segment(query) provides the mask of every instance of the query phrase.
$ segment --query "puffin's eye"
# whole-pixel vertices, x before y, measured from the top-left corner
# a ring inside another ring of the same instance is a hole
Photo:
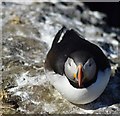
[[[89,67],[90,66],[93,64],[89,63]]]
[[[70,67],[71,66],[71,62],[69,62]]]
[[[70,59],[69,58],[68,63],[71,67],[72,65],[72,60]]]
[[[92,64],[94,64],[94,63],[93,59],[89,59],[88,66],[90,66],[91,68]]]

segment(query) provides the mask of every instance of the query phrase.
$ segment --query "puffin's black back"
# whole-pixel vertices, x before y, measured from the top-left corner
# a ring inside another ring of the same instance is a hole
[[[105,56],[100,48],[94,44],[86,40],[79,35],[75,30],[71,29],[72,30],[67,30],[62,39],[60,42],[58,42],[63,31],[64,31],[64,26],[56,35],[51,48],[49,52],[48,53],[47,58],[45,64],[46,68],[50,69],[48,70],[53,70],[57,73],[61,74],[61,76],[64,72],[64,64],[68,57],[70,57],[70,54],[76,51],[86,51],[90,53],[93,57],[97,65],[97,67],[99,70],[103,70],[108,67],[110,66],[109,63],[109,61],[106,56]]]

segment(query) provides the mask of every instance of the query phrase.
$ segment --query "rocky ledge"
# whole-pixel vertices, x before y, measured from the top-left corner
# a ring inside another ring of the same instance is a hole
[[[2,55],[2,82],[1,84],[2,88],[0,92],[0,100],[2,101],[2,105],[0,105],[0,113],[7,114],[37,114],[41,113],[50,114],[105,114],[120,114],[120,49],[120,28],[110,27],[105,21],[106,14],[96,11],[91,11],[84,3],[78,2],[56,2],[58,3],[47,2],[33,3],[29,4],[4,2],[1,4],[2,10],[1,16],[2,18],[2,22],[0,22],[2,26],[2,49],[1,47]],[[101,47],[106,55],[111,61],[112,72],[111,77],[109,83],[107,87],[103,93],[98,99],[91,103],[86,105],[77,105],[72,104],[63,98],[54,88],[48,81],[44,73],[44,61],[47,53],[51,46],[53,38],[57,32],[63,25],[69,28],[73,28],[77,30],[88,40],[94,42]]]

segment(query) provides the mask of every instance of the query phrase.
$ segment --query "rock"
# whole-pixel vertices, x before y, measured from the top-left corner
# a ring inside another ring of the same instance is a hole
[[[5,107],[3,110],[4,113],[9,114],[25,113],[26,114],[37,114],[41,113],[48,114],[85,114],[118,114],[120,110],[120,97],[119,99],[120,91],[120,69],[120,59],[119,44],[120,28],[110,28],[106,23],[104,19],[106,15],[97,11],[95,12],[91,11],[84,3],[72,2],[60,2],[54,3],[46,2],[26,4],[12,3],[5,3],[5,1],[2,5],[2,42],[2,62],[3,60],[2,69],[2,89],[6,91],[10,94],[10,97],[3,102]],[[100,46],[106,55],[112,62],[112,73],[110,81],[107,87],[104,92],[98,99],[91,103],[86,105],[76,105],[71,103],[62,97],[49,82],[44,73],[44,62],[47,52],[50,48],[53,40],[57,32],[63,25],[69,28],[73,28],[80,32],[85,38],[94,43]],[[6,107],[10,104],[11,110]],[[13,104],[16,107],[12,107]]]

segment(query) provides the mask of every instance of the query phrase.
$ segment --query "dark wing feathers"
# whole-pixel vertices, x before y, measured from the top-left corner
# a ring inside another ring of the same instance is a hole
[[[99,47],[92,43],[86,40],[79,35],[75,30],[71,29],[72,30],[67,30],[62,39],[58,44],[58,42],[60,37],[62,33],[65,28],[64,26],[56,35],[51,48],[47,56],[47,62],[49,62],[49,66],[57,73],[61,74],[62,75],[64,71],[64,64],[68,56],[72,53],[76,51],[82,50],[90,52],[92,54],[96,61],[96,63],[99,69],[103,70],[107,67],[109,66],[109,62],[105,55],[104,55],[102,51]]]
[[[56,45],[57,44],[59,40],[61,35],[66,28],[66,27],[63,26],[62,29],[59,30],[57,34],[56,34],[52,44],[52,47]]]

